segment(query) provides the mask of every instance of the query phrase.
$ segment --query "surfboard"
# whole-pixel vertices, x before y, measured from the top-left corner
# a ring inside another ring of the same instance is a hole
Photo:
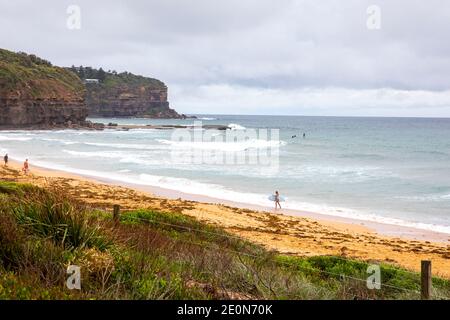
[[[271,195],[267,198],[271,201],[275,201],[275,195]],[[279,200],[280,202],[284,202],[285,200],[286,199],[282,196],[279,196]]]

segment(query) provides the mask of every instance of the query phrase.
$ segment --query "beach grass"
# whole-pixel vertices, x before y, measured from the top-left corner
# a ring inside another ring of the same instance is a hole
[[[100,210],[82,202],[71,198],[55,189],[45,189],[15,182],[0,181],[0,299],[420,299],[420,275],[391,265],[381,264],[382,286],[381,290],[368,290],[366,283],[368,262],[352,260],[329,256],[303,257],[283,255],[233,235],[216,226],[209,225],[177,212],[162,212],[155,210],[131,210],[122,212],[119,223],[113,221],[111,212]],[[67,277],[66,270],[69,265],[78,265],[81,271],[81,290],[69,290],[65,285]],[[433,298],[450,298],[450,282],[444,279],[433,278]]]

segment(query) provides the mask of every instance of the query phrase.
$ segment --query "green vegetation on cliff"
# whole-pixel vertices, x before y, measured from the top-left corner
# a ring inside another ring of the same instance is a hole
[[[159,80],[137,75],[127,72],[118,73],[115,71],[105,71],[101,68],[97,69],[82,66],[78,67],[72,66],[69,70],[80,77],[86,85],[86,102],[90,116],[113,117],[138,117],[161,118],[183,118],[183,115],[178,114],[175,110],[171,109],[167,100],[168,90],[165,84]]]
[[[37,98],[74,96],[84,92],[84,88],[83,84],[77,76],[66,69],[54,66],[49,62],[34,55],[30,55],[22,52],[16,53],[4,49],[0,49],[0,95],[5,96],[12,92],[21,92],[22,94],[28,94],[32,97]]]
[[[69,70],[73,72],[79,76],[81,80],[92,79],[98,79],[100,85],[106,88],[113,88],[119,86],[128,86],[132,87],[143,86],[156,89],[162,89],[166,88],[165,84],[161,81],[157,79],[142,76],[133,74],[129,72],[118,73],[115,71],[105,71],[101,68],[97,69],[90,67],[84,67],[82,66],[78,67],[72,66]]]
[[[179,213],[169,213],[144,210],[123,212],[120,223],[112,222],[111,213],[92,208],[88,205],[68,198],[56,190],[45,190],[31,185],[0,181],[0,299],[240,299],[379,299],[420,298],[420,275],[387,265],[381,265],[383,286],[381,290],[370,290],[366,288],[367,263],[332,257],[318,257],[304,258],[281,255],[231,235],[217,227],[208,225]],[[69,265],[79,265],[81,273],[81,290],[69,290],[65,285],[67,277],[66,270]],[[446,280],[433,278],[434,297],[450,297],[450,283]]]

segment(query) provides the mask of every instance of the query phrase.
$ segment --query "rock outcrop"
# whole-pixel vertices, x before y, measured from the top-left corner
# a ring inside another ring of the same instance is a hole
[[[69,69],[75,73],[85,82],[86,88],[86,103],[88,107],[89,116],[106,117],[137,117],[160,118],[184,118],[187,116],[178,114],[175,110],[169,107],[167,86],[162,82],[156,79],[135,75],[128,72],[118,73],[110,71],[106,72],[101,69],[95,69],[88,67],[73,67]]]
[[[100,84],[86,83],[87,92],[86,97],[86,103],[88,107],[89,116],[114,117],[138,117],[161,118],[182,118],[182,116],[169,107],[169,103],[167,100],[167,88],[154,88],[147,86],[140,86],[118,85],[111,88],[105,88]]]
[[[62,68],[54,66],[49,62],[34,55],[0,49],[0,129],[33,128],[44,128],[67,127],[71,128],[84,127],[98,129],[98,125],[86,121],[86,116],[111,117],[185,118],[187,118],[169,107],[167,87],[164,83],[156,79],[139,76],[127,72],[119,73],[80,67]]]
[[[85,91],[83,83],[76,75],[66,69],[53,66],[47,61],[32,55],[21,53],[14,53],[0,48],[0,127],[9,127],[14,128],[31,127],[75,126],[85,124],[87,113],[87,107],[84,100]]]

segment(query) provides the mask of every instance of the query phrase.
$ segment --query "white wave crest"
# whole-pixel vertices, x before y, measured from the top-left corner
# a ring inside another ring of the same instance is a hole
[[[0,135],[0,141],[28,141],[34,139],[29,137],[12,136],[8,136]]]
[[[277,147],[286,145],[285,141],[268,140],[256,139],[251,139],[242,141],[218,142],[205,142],[201,141],[197,142],[193,141],[174,141],[163,139],[157,139],[157,141],[163,144],[169,145],[176,148],[185,149],[191,149],[214,150],[220,150],[226,152],[233,152],[244,151],[254,149],[260,149]]]
[[[107,143],[102,143],[86,142],[82,144],[93,146],[108,147],[112,148],[125,149],[133,149],[144,150],[142,149],[148,150],[161,149],[161,145],[154,145],[134,144],[127,144]]]
[[[246,130],[246,127],[242,126],[238,124],[230,123],[229,125],[228,123],[228,128],[231,130]]]
[[[416,202],[430,202],[449,201],[450,199],[450,194],[428,194],[430,195],[412,196],[398,196],[394,198],[399,199],[406,200]]]
[[[83,158],[117,158],[124,154],[123,152],[103,151],[95,151],[91,152],[83,151],[78,151],[63,149],[62,151],[65,153],[75,156]]]
[[[272,204],[264,194],[260,194],[244,192],[240,192],[226,188],[220,185],[195,181],[183,178],[177,178],[144,174],[140,174],[139,178],[141,183],[149,185],[177,191],[191,194],[208,196],[214,198],[235,202],[263,206],[271,206]],[[288,201],[284,203],[284,208],[298,211],[318,213],[345,218],[394,225],[445,233],[450,235],[450,226],[432,224],[401,220],[403,219],[391,218],[369,213],[362,212],[346,208],[333,207],[324,205],[319,205],[297,201]]]
[[[46,138],[41,138],[43,139],[39,139],[43,141],[54,142],[60,143],[66,145],[71,145],[78,144],[81,142],[73,141],[68,141],[60,139]]]

